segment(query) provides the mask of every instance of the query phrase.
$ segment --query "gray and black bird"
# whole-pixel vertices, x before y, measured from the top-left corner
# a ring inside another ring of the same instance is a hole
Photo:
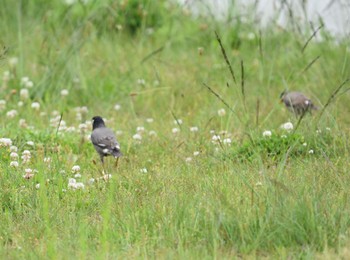
[[[104,157],[109,156],[114,156],[116,158],[118,158],[122,156],[122,154],[120,150],[120,146],[112,130],[106,127],[104,121],[100,116],[96,116],[92,118],[93,123],[92,128],[91,140],[94,147],[96,151],[97,151],[100,156],[100,158],[103,165],[104,161]]]
[[[318,110],[318,107],[314,105],[310,99],[300,92],[291,92],[283,91],[280,96],[281,102],[283,102],[288,109],[290,111],[296,115],[297,116],[301,116],[305,114],[306,112],[310,112],[313,110]]]

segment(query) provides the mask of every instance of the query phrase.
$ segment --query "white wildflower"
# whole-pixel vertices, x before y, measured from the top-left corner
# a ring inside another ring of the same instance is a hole
[[[81,178],[81,174],[80,173],[76,173],[74,176],[74,178]]]
[[[26,144],[30,146],[34,146],[34,142],[32,141],[27,141]]]
[[[219,135],[213,135],[211,139],[213,143],[221,142],[220,141],[221,139]]]
[[[139,170],[141,171],[139,172],[143,173],[147,173],[149,171],[145,168],[143,168]]]
[[[94,178],[90,178],[88,181],[89,186],[90,185],[94,184],[95,180]]]
[[[16,117],[18,114],[17,110],[11,110],[7,112],[6,115],[7,117],[12,118]]]
[[[20,99],[23,100],[27,100],[29,97],[29,90],[25,88],[22,88],[20,91]]]
[[[11,167],[13,167],[17,168],[19,165],[18,161],[11,161],[10,164]]]
[[[152,130],[150,131],[149,132],[149,136],[157,136],[157,135],[156,131]]]
[[[199,130],[200,129],[196,126],[192,126],[194,127],[190,127],[190,131],[193,132],[198,132]]]
[[[307,145],[307,143],[305,142],[302,144],[305,148]]]
[[[0,138],[0,147],[10,147],[12,144],[12,140],[9,138]]]
[[[271,137],[272,133],[271,131],[267,130],[263,132],[263,137]]]
[[[65,89],[61,90],[61,93],[60,93],[62,97],[64,97],[68,96],[69,92],[67,89]]]
[[[314,150],[311,149],[307,152],[310,154],[314,154]]]
[[[224,139],[223,140],[223,144],[230,145],[231,145],[232,141],[230,138],[226,138]]]
[[[25,119],[21,118],[19,121],[19,126],[22,128],[27,128],[28,126]]]
[[[147,118],[146,121],[148,123],[153,123],[154,121],[154,119],[152,118]]]
[[[11,144],[10,148],[10,152],[17,152],[18,150],[17,146],[12,146]]]
[[[134,134],[133,137],[133,139],[137,141],[141,141],[142,140],[142,136],[139,134]]]
[[[144,79],[138,79],[137,82],[137,84],[144,86],[146,83]]]
[[[16,57],[13,57],[9,58],[8,62],[10,67],[12,68],[16,67],[16,66],[18,63],[18,58]]]
[[[289,132],[292,130],[293,130],[293,124],[291,122],[287,122],[283,124],[279,127]]]
[[[11,152],[10,155],[11,160],[17,160],[19,157],[19,155],[15,152]]]
[[[174,119],[174,124],[177,125],[182,125],[183,121],[182,119],[176,119],[175,121]]]
[[[221,118],[222,117],[226,115],[226,112],[224,108],[218,110],[218,114]]]
[[[79,165],[74,165],[71,170],[73,174],[74,173],[79,173],[80,171],[81,170]]]
[[[31,88],[35,85],[34,84],[33,82],[29,80],[30,81],[28,81],[23,85],[27,88]]]
[[[24,102],[23,101],[19,101],[17,104],[18,107],[22,107],[24,104]]]
[[[136,128],[136,132],[141,133],[145,131],[145,128],[143,126],[139,126]]]
[[[194,150],[193,155],[196,156],[200,155],[200,152],[199,151],[195,151]]]
[[[119,111],[121,109],[121,105],[120,104],[116,104],[114,107],[114,110]]]
[[[180,129],[178,128],[173,128],[172,131],[173,134],[176,134],[180,132]]]
[[[8,82],[10,80],[11,74],[9,71],[4,71],[3,76],[3,80],[4,82]]]
[[[185,160],[186,163],[190,163],[192,161],[192,157],[187,157]]]
[[[37,183],[35,186],[36,189],[39,189],[40,187],[40,183]]]
[[[40,108],[40,103],[36,102],[33,102],[31,105],[32,108],[36,110],[39,110]]]

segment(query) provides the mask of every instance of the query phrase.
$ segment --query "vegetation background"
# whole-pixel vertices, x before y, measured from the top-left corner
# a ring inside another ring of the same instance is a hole
[[[317,31],[314,27],[298,33],[293,22],[290,28],[279,28],[273,23],[265,29],[258,29],[258,22],[238,15],[232,5],[232,16],[221,22],[209,16],[193,16],[189,10],[171,1],[132,0],[118,1],[20,1],[2,0],[0,35],[1,53],[0,72],[3,76],[0,96],[0,156],[0,256],[7,259],[134,258],[317,258],[349,258],[350,196],[349,153],[349,39],[335,39],[322,27]],[[104,171],[89,140],[91,117],[101,115],[116,133],[124,155],[115,168],[113,158],[108,158]],[[303,91],[321,109],[298,120],[279,101],[279,95],[285,89]],[[289,121],[295,126],[291,132],[279,127]]]

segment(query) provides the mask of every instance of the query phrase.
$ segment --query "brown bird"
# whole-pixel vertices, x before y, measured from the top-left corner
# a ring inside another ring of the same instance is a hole
[[[283,102],[288,109],[290,111],[296,115],[297,116],[301,116],[305,114],[306,112],[310,112],[313,110],[318,110],[318,107],[313,104],[312,101],[303,94],[299,92],[291,92],[283,91],[280,96],[281,102]]]

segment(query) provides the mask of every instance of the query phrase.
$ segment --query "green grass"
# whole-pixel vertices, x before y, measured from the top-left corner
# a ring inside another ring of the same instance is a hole
[[[7,1],[0,10],[3,24],[0,28],[0,44],[6,47],[0,61],[0,76],[9,70],[11,79],[2,82],[0,98],[7,102],[0,114],[0,137],[10,138],[21,156],[24,150],[31,150],[31,161],[25,165],[20,157],[18,168],[11,167],[10,147],[0,147],[0,257],[9,259],[76,258],[82,259],[149,258],[212,259],[239,258],[348,258],[350,217],[349,132],[349,113],[347,83],[321,116],[320,110],[306,116],[293,134],[280,129],[281,124],[290,121],[296,126],[297,120],[279,102],[279,95],[285,88],[303,91],[320,107],[325,104],[335,89],[350,76],[348,40],[335,44],[329,37],[320,42],[312,40],[302,54],[302,48],[308,37],[281,30],[266,29],[259,33],[252,24],[229,25],[201,17],[193,19],[180,8],[162,3],[156,8],[144,1],[146,10],[160,16],[161,24],[142,18],[136,30],[130,28],[116,13],[119,7],[106,1],[68,7],[59,1],[35,1],[30,3]],[[107,159],[106,172],[113,177],[108,181],[101,179],[101,167],[98,156],[87,137],[91,127],[90,119],[97,114],[108,119],[107,125],[114,130],[122,131],[118,138],[124,154],[116,170],[112,157]],[[35,85],[29,89],[29,97],[19,108],[21,77],[29,77]],[[68,180],[75,175],[70,171],[75,164],[81,167],[81,178],[76,179],[86,187],[80,190],[68,189]],[[213,31],[218,32],[236,77],[234,83]],[[74,131],[57,131],[60,114],[67,127],[74,127]],[[241,92],[241,60],[244,65],[245,103]],[[139,126],[145,127],[140,143],[132,138]],[[23,177],[27,168],[38,170],[29,181]],[[86,106],[88,110],[77,118],[76,108]],[[222,98],[231,110],[209,91],[205,84]],[[18,63],[14,68],[9,65],[10,57],[18,57]],[[213,142],[211,129],[222,138],[220,142]],[[19,113],[13,118],[7,117],[7,112],[14,109]],[[31,107],[32,101],[41,103],[38,112]],[[220,118],[217,111],[224,107],[227,113]],[[61,89],[69,90],[69,96],[61,97]],[[270,138],[261,135],[266,130],[273,131]],[[253,40],[246,37],[251,31],[257,36]],[[317,56],[321,57],[309,68],[304,70]],[[86,123],[87,131],[78,129],[81,123]],[[183,125],[174,124],[175,118],[182,119]],[[231,146],[224,143],[224,138],[231,138]],[[25,119],[27,126],[19,125],[19,119]],[[198,126],[198,132],[189,131],[192,126]],[[154,34],[149,34],[149,26],[154,26]],[[115,111],[114,105],[119,103],[122,109]],[[172,131],[174,127],[181,129],[176,135]],[[34,141],[34,146],[27,145],[27,141]],[[115,29],[119,22],[123,30]],[[153,129],[157,136],[148,135]],[[48,156],[52,163],[43,162]],[[201,56],[197,48],[204,48]],[[137,84],[142,78],[146,84]],[[147,173],[140,172],[146,167]]]

